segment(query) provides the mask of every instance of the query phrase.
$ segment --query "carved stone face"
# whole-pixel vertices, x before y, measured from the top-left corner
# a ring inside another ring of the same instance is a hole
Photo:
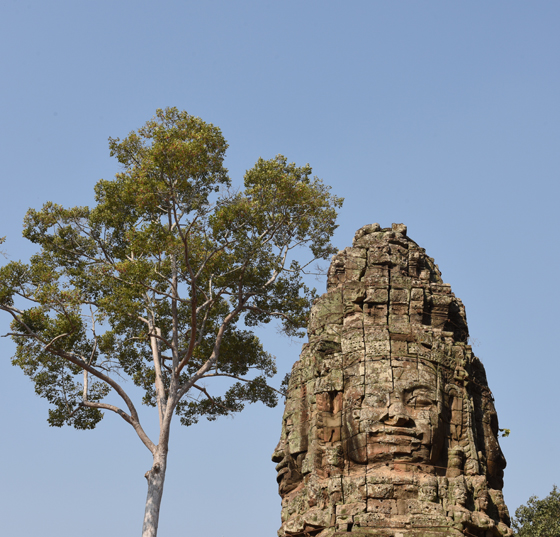
[[[294,393],[295,397],[287,402],[285,414],[283,420],[283,430],[281,439],[272,456],[272,461],[276,463],[277,479],[280,495],[286,494],[298,486],[302,479],[302,464],[308,450],[309,408],[306,388],[301,388]]]
[[[289,445],[285,442],[281,441],[276,448],[272,456],[272,461],[278,463],[275,468],[277,472],[277,480],[279,487],[279,492],[282,496],[294,489],[301,482],[302,478],[301,468],[302,464],[302,460],[305,455],[305,452],[293,455],[289,451]]]
[[[298,537],[348,534],[417,536],[421,535],[478,535],[510,537],[509,516],[502,497],[504,459],[498,443],[498,421],[483,367],[467,342],[468,330],[463,304],[443,281],[434,260],[406,235],[406,227],[397,223],[387,230],[373,224],[358,230],[352,246],[335,255],[329,270],[327,291],[312,306],[308,329],[309,339],[293,368],[288,389],[280,442],[273,455],[282,503],[282,525],[279,537]]]
[[[437,374],[433,366],[420,362],[412,364],[408,362],[399,362],[393,363],[387,359],[369,362],[366,372],[365,394],[362,400],[349,400],[344,416],[348,458],[360,464],[399,460],[417,463],[434,464],[439,457],[444,439],[440,412],[442,397],[438,384]]]
[[[480,493],[480,494],[476,499],[475,504],[476,502],[476,506],[479,511],[487,511],[489,503],[487,490]]]

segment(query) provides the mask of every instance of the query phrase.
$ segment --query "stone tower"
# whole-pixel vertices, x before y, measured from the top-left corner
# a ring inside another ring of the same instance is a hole
[[[464,306],[443,280],[436,264],[415,242],[408,238],[406,226],[397,223],[387,230],[374,223],[358,230],[352,246],[334,256],[328,274],[327,292],[313,304],[308,330],[309,339],[291,373],[279,444],[272,457],[277,464],[279,491],[282,498],[282,524],[279,537],[364,535],[386,537],[433,537],[470,535],[476,537],[511,537],[509,515],[502,494],[505,460],[498,443],[498,420],[483,366],[470,347]]]

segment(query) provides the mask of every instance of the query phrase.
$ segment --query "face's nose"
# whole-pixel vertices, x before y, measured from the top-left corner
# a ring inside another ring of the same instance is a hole
[[[409,426],[413,424],[412,420],[405,410],[404,405],[400,402],[395,402],[389,405],[388,412],[382,420],[385,424],[396,427],[404,427]]]
[[[280,463],[285,457],[285,452],[282,445],[278,444],[273,453],[271,458],[273,463]]]

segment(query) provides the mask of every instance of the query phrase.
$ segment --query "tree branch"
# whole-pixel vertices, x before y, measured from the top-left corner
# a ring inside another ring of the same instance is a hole
[[[133,426],[140,438],[149,450],[153,453],[156,448],[144,431],[140,424],[139,417],[134,405],[128,395],[119,384],[87,363],[84,359],[67,352],[55,349],[49,349],[48,352],[70,362],[87,371],[93,375],[111,386],[124,401],[129,409],[130,413],[130,421],[126,420]],[[31,337],[46,346],[48,344],[42,337],[37,334],[23,321],[13,312],[3,306],[4,311],[8,311],[19,324],[25,328],[28,334],[15,334],[20,337],[23,336]]]

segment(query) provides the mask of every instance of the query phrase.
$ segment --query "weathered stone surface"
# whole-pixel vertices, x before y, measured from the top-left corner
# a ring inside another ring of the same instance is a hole
[[[280,537],[363,535],[385,537],[435,537],[469,535],[480,537],[511,537],[509,515],[502,496],[504,459],[498,443],[498,421],[484,369],[468,343],[468,330],[464,306],[443,281],[437,266],[416,243],[407,237],[404,224],[395,224],[387,230],[374,223],[357,231],[352,246],[334,255],[328,274],[327,292],[313,306],[308,328],[309,340],[293,367],[288,392],[280,442],[272,457],[277,464],[279,491],[282,498],[282,526],[278,532]]]

